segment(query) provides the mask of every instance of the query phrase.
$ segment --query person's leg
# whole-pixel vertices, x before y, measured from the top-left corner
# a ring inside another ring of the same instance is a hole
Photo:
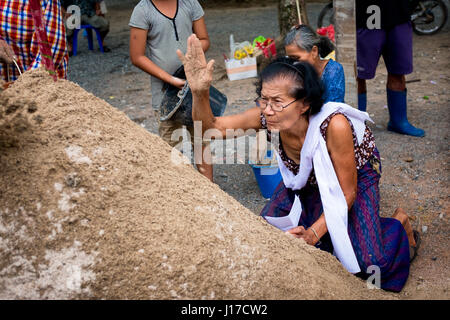
[[[385,61],[388,74],[387,89],[386,87],[388,105],[390,120],[388,124],[388,130],[403,134],[414,136],[423,137],[426,133],[421,129],[417,128],[410,124],[407,118],[407,93],[405,75],[413,72],[412,49],[412,27],[410,22],[397,26],[388,32],[386,49],[383,53],[383,57]]]
[[[169,120],[165,121],[159,121],[159,111],[155,111],[155,115],[158,119],[159,125],[159,133],[160,137],[172,147],[177,147],[179,144],[184,142],[183,138],[187,133],[191,142],[191,146],[195,147],[194,142],[194,132],[193,128],[187,127],[187,128],[181,124],[177,122]],[[197,154],[193,149],[194,158],[198,171],[208,179],[213,182],[213,170],[211,157],[211,153],[209,148],[209,144],[202,143],[201,154],[198,153],[201,157],[201,159],[197,159]],[[179,133],[175,131],[180,130]],[[186,132],[182,131],[186,130]]]
[[[406,90],[406,82],[405,75],[401,75],[388,73],[387,82],[387,88],[390,90],[398,91],[402,91]]]
[[[104,40],[107,35],[108,34],[110,29],[109,20],[104,17],[102,17],[98,16],[99,23],[99,27],[98,27],[101,37],[103,45],[105,48],[105,44]]]
[[[197,145],[200,145],[200,143],[196,144],[195,141],[195,131],[193,127],[189,127],[188,129],[191,136],[191,143],[193,150],[194,158],[194,162],[199,172],[207,178],[213,183],[213,174],[212,157],[210,147],[210,141],[203,141],[203,137],[198,137],[201,141],[201,153],[196,151],[195,149]]]
[[[396,220],[400,221],[406,232],[408,237],[409,245],[413,247],[416,246],[416,240],[415,242],[414,236],[413,229],[409,220],[409,218],[405,211],[401,208],[397,208],[392,216],[392,218],[396,219]]]
[[[357,78],[358,92],[358,109],[361,111],[366,111],[367,107],[367,94],[366,79]]]
[[[209,145],[202,145],[202,155],[203,155],[201,163],[196,163],[198,171],[212,182],[213,182],[213,170],[211,153]]]
[[[86,18],[86,23],[87,23],[98,29],[100,34],[102,43],[105,50],[105,44],[104,40],[106,36],[109,32],[109,20],[104,17],[103,17],[95,15],[94,16]],[[105,51],[109,51],[107,48]]]
[[[367,92],[366,79],[357,78],[358,92],[358,94],[366,93]]]
[[[66,35],[66,39],[67,47],[70,57],[72,54],[72,49],[73,51],[72,42],[74,31],[71,27],[72,26],[68,26],[67,21],[67,19],[64,23],[65,25]]]
[[[160,121],[159,118],[159,112],[155,112],[155,114],[157,114],[159,125],[158,131],[161,138],[172,147],[176,147],[178,144],[183,142],[184,137],[183,126],[180,124],[176,122],[168,120],[166,121]],[[175,131],[180,130],[179,133]]]
[[[367,100],[366,79],[370,79],[374,78],[378,63],[385,40],[385,33],[383,30],[379,30],[357,29],[357,71],[358,93],[358,109],[365,112],[367,108]]]

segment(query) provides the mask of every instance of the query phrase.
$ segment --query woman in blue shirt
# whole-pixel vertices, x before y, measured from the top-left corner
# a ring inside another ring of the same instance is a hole
[[[291,58],[301,61],[309,62],[317,71],[324,85],[325,90],[323,97],[325,103],[330,101],[337,102],[344,102],[345,90],[345,78],[343,68],[341,64],[331,59],[325,59],[334,49],[334,44],[326,37],[320,36],[307,25],[299,25],[294,28],[286,35],[285,42],[285,46],[286,54]]]

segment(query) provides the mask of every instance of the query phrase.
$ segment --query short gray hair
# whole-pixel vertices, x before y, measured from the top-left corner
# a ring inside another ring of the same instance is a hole
[[[310,53],[314,46],[317,46],[319,52],[319,56],[323,58],[327,55],[334,50],[334,45],[328,37],[319,36],[312,28],[307,25],[300,25],[291,29],[289,33],[285,36],[285,46],[291,45],[295,43],[298,47]]]

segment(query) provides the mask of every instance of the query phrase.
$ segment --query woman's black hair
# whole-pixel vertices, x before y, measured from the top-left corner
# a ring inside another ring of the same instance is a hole
[[[324,87],[315,69],[309,63],[298,61],[294,59],[286,57],[282,57],[274,60],[265,68],[262,71],[256,84],[256,93],[261,97],[262,84],[277,79],[291,79],[293,84],[289,89],[289,95],[296,99],[300,99],[304,98],[305,103],[310,104],[310,115],[316,114],[320,111],[324,101],[323,100],[322,96],[324,92]]]

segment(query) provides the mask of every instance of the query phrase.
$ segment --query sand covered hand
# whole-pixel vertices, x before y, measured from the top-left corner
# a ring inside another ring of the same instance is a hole
[[[192,92],[204,92],[209,90],[212,80],[214,60],[212,60],[207,63],[200,41],[194,33],[187,39],[187,52],[185,55],[178,49],[177,53],[184,66],[184,69],[189,86]]]

